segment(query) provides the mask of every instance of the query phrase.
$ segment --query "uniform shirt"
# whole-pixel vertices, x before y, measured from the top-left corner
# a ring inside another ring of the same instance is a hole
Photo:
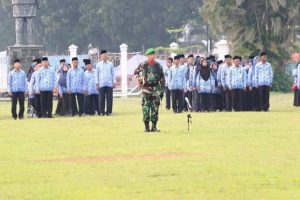
[[[233,66],[229,68],[228,84],[230,90],[233,89],[245,89],[247,86],[248,79],[247,78],[247,74],[245,70],[245,69],[240,66],[239,67]]]
[[[8,91],[9,93],[22,92],[27,92],[27,82],[26,73],[22,70],[21,69],[19,70],[13,69],[15,70],[10,71],[8,75]]]
[[[272,67],[270,63],[266,62],[267,63],[258,63],[255,67],[255,78],[257,86],[272,86],[273,76],[273,72]]]
[[[230,88],[229,87],[228,84],[229,72],[230,66],[229,66],[226,64],[225,63],[221,69],[221,73],[220,71],[221,75],[221,78],[220,76],[221,80],[221,86],[226,89]]]
[[[251,66],[249,69],[248,76],[248,85],[251,87],[257,88],[255,87],[257,87],[257,83],[255,79],[255,66]]]
[[[85,70],[84,77],[84,89],[87,93],[89,95],[95,94],[99,94],[98,89],[97,91],[95,80],[96,76],[95,75],[96,72],[93,68],[91,71],[87,70],[86,72]]]
[[[168,79],[169,89],[172,90],[185,90],[186,88],[186,74],[185,69],[181,67],[177,67],[173,66],[170,70]]]
[[[67,88],[68,92],[73,93],[78,93],[82,94],[84,89],[84,71],[81,69],[77,67],[78,68],[72,68],[68,70],[67,77]]]
[[[215,82],[214,81],[212,77],[212,75],[210,75],[210,78],[206,81],[201,77],[200,72],[199,72],[196,79],[196,85],[198,89],[198,93],[208,93],[208,94],[212,93],[212,91],[214,87]]]
[[[31,77],[29,84],[29,94],[32,95],[37,94],[39,90],[39,85],[37,83],[38,74],[38,70],[36,71],[34,71]]]
[[[192,89],[194,85],[194,80],[195,66],[190,66],[188,72],[187,77],[186,90],[191,91],[192,91]]]
[[[221,81],[221,73],[224,67],[224,64],[221,64],[218,69],[217,76],[217,78],[218,86],[222,86]]]
[[[297,77],[298,75],[298,69],[293,69],[292,74],[293,80],[293,82],[296,86],[298,83]]]
[[[297,67],[297,87],[300,88],[300,62]]]
[[[167,67],[167,66],[163,68],[165,80],[168,80],[168,78],[171,67]],[[165,87],[168,88],[168,81],[165,82]]]
[[[63,85],[59,84],[59,80],[61,75],[61,73],[66,73],[64,72],[61,72],[57,73],[57,84],[56,82],[58,89],[59,95],[62,96],[64,94],[68,93],[68,90],[66,85]]]
[[[53,91],[54,88],[56,83],[56,75],[55,71],[54,71],[48,67],[42,67],[38,72],[37,79],[37,83],[35,83],[39,86],[38,89],[37,93],[41,92],[40,91],[44,92],[45,91]]]
[[[113,87],[113,83],[114,85],[116,82],[115,71],[113,63],[108,61],[106,62],[105,62],[102,61],[97,64],[95,76],[96,77],[95,82],[97,84],[99,84],[99,87]]]

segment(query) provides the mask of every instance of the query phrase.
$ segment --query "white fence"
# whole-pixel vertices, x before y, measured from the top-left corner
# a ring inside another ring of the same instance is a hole
[[[0,52],[0,92],[6,92],[7,90],[7,83],[8,67],[8,58],[7,53],[5,50],[4,52]]]

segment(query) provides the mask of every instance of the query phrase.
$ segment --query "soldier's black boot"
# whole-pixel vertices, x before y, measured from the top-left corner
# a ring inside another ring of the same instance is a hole
[[[143,132],[150,132],[149,121],[144,121],[145,127],[145,131]]]
[[[152,127],[151,132],[159,132],[161,131],[157,129],[156,124],[157,126],[157,120],[156,122],[152,122]]]

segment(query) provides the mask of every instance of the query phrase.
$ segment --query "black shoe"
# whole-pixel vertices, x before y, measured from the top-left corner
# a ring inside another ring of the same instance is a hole
[[[52,115],[47,117],[48,118],[51,119],[49,118],[54,118]]]
[[[106,113],[106,116],[111,116],[113,114],[110,113]]]
[[[144,121],[145,127],[144,133],[145,132],[150,132],[149,121]]]
[[[19,116],[19,119],[22,120],[25,118],[23,116]]]
[[[17,117],[15,116],[12,118],[15,120],[17,120]]]
[[[152,125],[151,132],[160,132],[160,130],[158,130],[156,126],[157,124],[157,122],[152,122]]]

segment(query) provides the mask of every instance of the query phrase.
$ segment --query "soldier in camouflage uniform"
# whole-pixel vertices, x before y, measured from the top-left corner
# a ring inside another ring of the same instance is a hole
[[[137,68],[134,73],[137,77],[140,85],[142,89],[142,101],[143,115],[143,119],[145,126],[145,132],[159,132],[156,126],[157,125],[159,108],[160,102],[163,97],[165,84],[165,79],[162,66],[157,62],[155,60],[155,49],[148,49],[146,53],[148,57],[148,61],[141,64]],[[152,126],[151,131],[149,125],[150,120],[152,122]]]

